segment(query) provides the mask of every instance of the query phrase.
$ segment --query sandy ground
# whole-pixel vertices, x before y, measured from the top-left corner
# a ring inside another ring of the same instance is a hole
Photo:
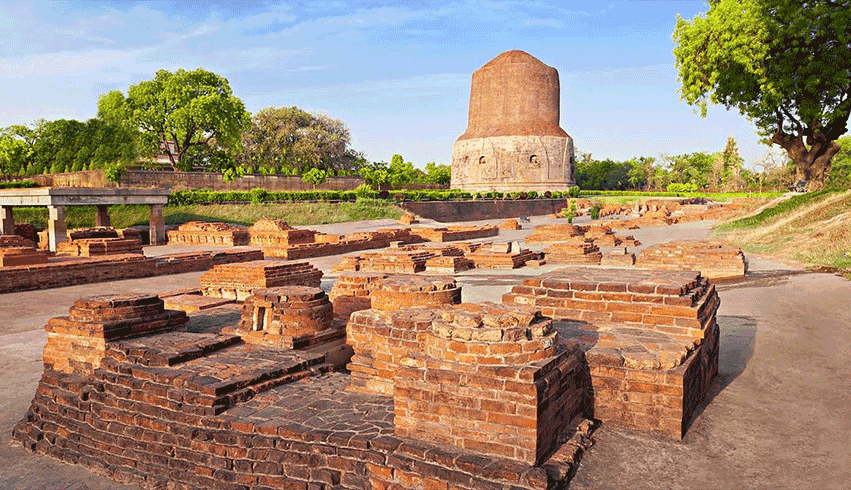
[[[846,359],[851,355],[851,309],[851,282],[830,274],[810,273],[765,257],[750,257],[751,274],[745,280],[719,285],[722,304],[717,316],[721,331],[720,373],[705,406],[682,441],[673,441],[603,425],[596,432],[597,444],[586,453],[571,489],[658,489],[679,488],[832,489],[851,488],[851,369]],[[50,489],[97,490],[130,488],[49,458],[28,453],[10,441],[10,429],[25,414],[43,369],[40,358],[46,336],[42,328],[48,318],[66,314],[73,301],[81,296],[117,292],[154,292],[196,286],[200,272],[154,278],[138,279],[0,295],[0,368],[5,382],[0,385],[0,489]],[[509,271],[468,271],[456,277],[463,286],[463,300],[469,302],[496,301],[522,279],[554,269],[555,265]],[[711,222],[618,232],[634,235],[646,245],[675,239],[707,237]],[[395,225],[392,220],[316,226],[324,232],[342,233]],[[534,217],[519,231],[502,232],[498,240],[523,239],[533,225],[553,222],[552,218]],[[326,257],[309,261],[326,272],[322,288],[329,289],[336,276],[329,269],[340,257]],[[145,252],[150,255],[183,251],[175,247],[149,247]]]

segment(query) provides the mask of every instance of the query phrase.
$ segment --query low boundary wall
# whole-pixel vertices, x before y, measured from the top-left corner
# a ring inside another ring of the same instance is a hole
[[[456,201],[432,201],[406,202],[399,204],[402,208],[416,215],[442,222],[453,222],[500,218],[514,218],[524,216],[538,216],[556,213],[567,206],[567,199],[534,199],[532,200],[478,200]]]

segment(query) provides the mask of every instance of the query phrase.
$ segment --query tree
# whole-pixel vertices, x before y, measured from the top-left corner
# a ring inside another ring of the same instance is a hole
[[[766,142],[781,146],[797,165],[797,179],[810,181],[810,188],[819,188],[823,183],[832,158],[840,150],[836,140],[846,132],[851,106],[851,0],[712,0],[705,16],[698,15],[690,22],[678,17],[673,37],[676,45],[674,53],[679,74],[681,99],[700,108],[703,117],[709,102],[734,108],[754,122]]]
[[[174,74],[166,70],[159,70],[154,79],[141,82],[130,87],[126,98],[117,90],[102,96],[99,102],[99,117],[138,131],[141,153],[151,157],[160,150],[168,156],[174,171],[189,149],[199,146],[210,146],[213,141],[217,147],[233,154],[240,148],[242,131],[249,125],[250,116],[240,99],[234,96],[226,78],[200,68],[191,72],[179,68]]]
[[[451,166],[444,164],[437,164],[434,162],[430,162],[426,164],[425,171],[425,181],[442,185],[448,185],[451,181]]]
[[[328,176],[328,172],[324,170],[316,168],[314,168],[302,174],[302,181],[312,184],[314,191],[316,186],[323,183],[327,180]]]
[[[837,142],[840,147],[840,151],[834,156],[828,177],[827,183],[833,187],[838,187],[851,188],[851,136],[846,136],[841,138]]]
[[[243,150],[237,157],[238,163],[253,172],[266,173],[301,174],[315,168],[336,172],[350,172],[358,169],[362,161],[362,155],[350,148],[350,133],[344,122],[321,114],[313,114],[293,106],[277,108],[271,107],[260,110],[252,118],[250,127],[243,136]]]
[[[359,176],[364,180],[365,184],[373,187],[377,187],[388,184],[390,181],[390,174],[387,162],[371,162],[373,163],[363,165],[359,171]]]

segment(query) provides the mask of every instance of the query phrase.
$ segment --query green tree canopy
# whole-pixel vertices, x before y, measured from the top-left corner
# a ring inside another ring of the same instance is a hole
[[[798,179],[811,181],[813,189],[823,182],[832,157],[840,150],[835,141],[846,132],[851,106],[851,0],[711,0],[708,12],[689,21],[679,18],[673,36],[676,45],[674,51],[681,87],[681,97],[690,104],[698,106],[704,116],[709,102],[736,109],[755,123],[767,143],[781,145],[796,164]]]
[[[155,78],[130,87],[126,99],[120,91],[114,91],[102,96],[99,102],[99,116],[103,119],[138,131],[141,154],[151,156],[162,150],[169,158],[173,169],[178,169],[178,164],[193,147],[209,147],[222,150],[232,154],[240,149],[242,132],[249,124],[250,116],[240,99],[234,96],[227,80],[219,75],[200,68],[194,71],[178,70],[174,73],[164,70],[157,71]]]
[[[302,174],[313,168],[330,171],[335,173],[356,171],[362,163],[362,155],[350,148],[350,133],[344,122],[321,114],[313,114],[294,106],[277,108],[271,107],[260,110],[251,119],[251,126],[243,135],[243,151],[237,156],[237,162],[250,171],[262,173]]]

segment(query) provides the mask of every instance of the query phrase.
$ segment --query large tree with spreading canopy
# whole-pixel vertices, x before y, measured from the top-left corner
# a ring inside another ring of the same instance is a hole
[[[708,103],[713,103],[736,109],[755,123],[766,143],[782,146],[797,166],[797,179],[809,181],[811,189],[823,185],[832,157],[841,149],[836,142],[846,131],[851,107],[851,0],[711,0],[709,11],[689,21],[679,18],[673,36],[676,46],[674,50],[681,86],[681,98],[698,108],[705,117]]]
[[[159,70],[154,79],[130,86],[126,99],[120,91],[114,91],[100,97],[98,114],[101,119],[139,131],[141,153],[151,156],[161,149],[168,157],[173,169],[177,168],[179,162],[191,151],[224,150],[234,155],[240,148],[242,131],[250,125],[250,115],[239,98],[234,96],[227,80],[219,75],[200,68],[193,71],[180,69],[173,73],[166,70]]]

